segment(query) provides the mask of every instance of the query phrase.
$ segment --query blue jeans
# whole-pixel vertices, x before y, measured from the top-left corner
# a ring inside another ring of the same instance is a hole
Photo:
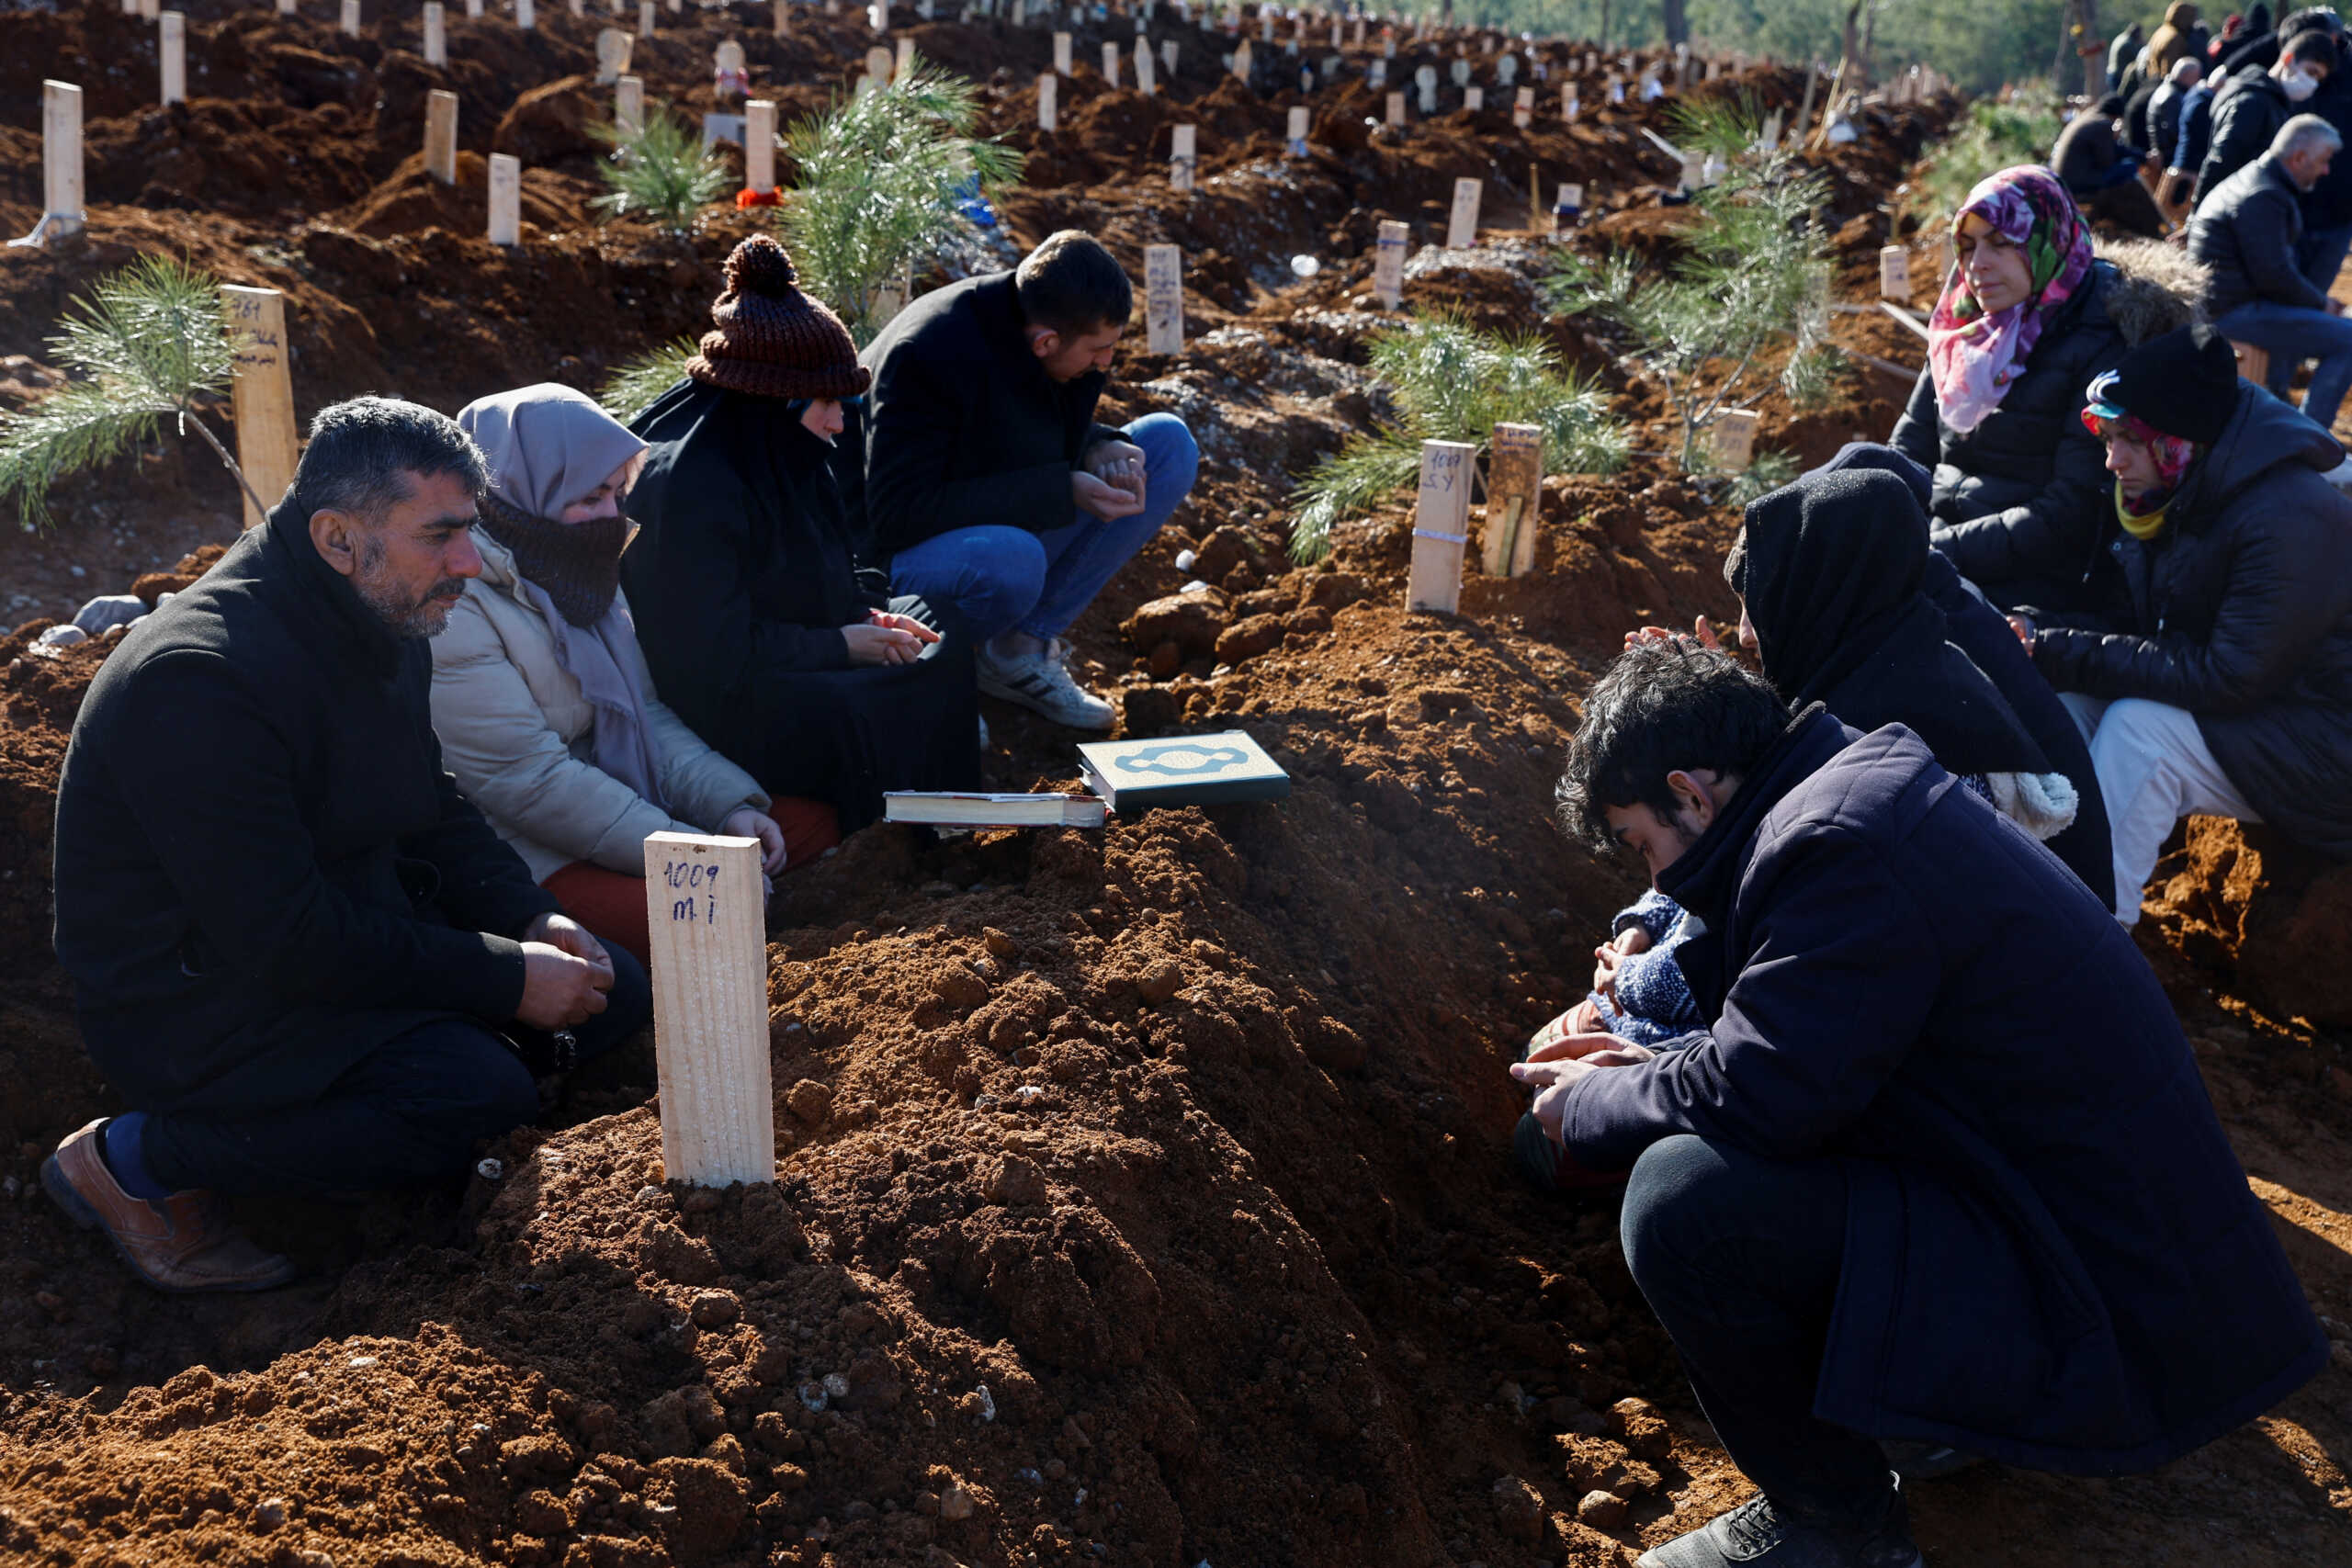
[[[978,642],[1015,629],[1048,642],[1069,628],[1116,573],[1160,527],[1190,492],[1196,474],[1199,450],[1186,425],[1173,414],[1153,413],[1133,423],[1122,434],[1145,454],[1147,506],[1139,514],[1108,523],[1082,513],[1070,524],[1037,533],[1001,525],[949,529],[895,553],[890,568],[894,592],[921,595],[933,609],[954,618]]]
[[[2352,390],[2352,321],[2318,310],[2259,299],[2235,307],[2213,323],[2224,337],[2263,348],[2271,355],[2273,383],[2283,380],[2281,366],[2289,372],[2299,359],[2316,356],[2317,362],[2301,410],[2324,429],[2331,429],[2347,390]]]
[[[1621,1213],[1621,1242],[1630,1271],[1680,1354],[1702,1409],[1735,1463],[1784,1512],[1809,1520],[1875,1522],[1892,1496],[1891,1474],[1878,1442],[1813,1415],[1815,1393],[1842,1269],[1848,1202],[1847,1179],[1838,1159],[1776,1162],[1695,1134],[1666,1137],[1645,1151],[1630,1174]]]
[[[2297,269],[2324,293],[2330,290],[2347,255],[2352,254],[2352,223],[2331,228],[2307,231],[2297,249]]]
[[[206,1188],[230,1192],[354,1192],[424,1184],[459,1177],[476,1144],[535,1120],[540,1108],[533,1075],[500,1034],[528,1034],[520,1023],[451,1018],[429,1022],[390,1040],[354,1065],[316,1101],[252,1112],[158,1112],[148,1115],[141,1138],[144,1164],[160,1183],[174,1190]],[[627,951],[607,947],[616,971],[605,1010],[573,1028],[581,1061],[617,1045],[650,1020],[652,996],[645,969]]]

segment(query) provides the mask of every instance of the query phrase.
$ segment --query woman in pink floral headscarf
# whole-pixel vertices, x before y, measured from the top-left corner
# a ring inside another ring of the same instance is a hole
[[[2004,609],[2026,604],[2043,610],[2085,607],[2097,597],[2095,552],[2108,485],[2101,449],[2082,426],[2083,389],[2133,344],[2194,320],[2194,304],[2157,283],[2095,256],[2088,225],[2056,175],[2041,166],[2018,166],[1989,176],[1973,190],[1953,220],[1955,265],[1944,279],[1928,324],[1928,362],[1890,443],[1934,473],[1931,542]]]

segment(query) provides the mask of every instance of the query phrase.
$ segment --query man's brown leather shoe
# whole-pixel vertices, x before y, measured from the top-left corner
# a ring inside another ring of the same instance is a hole
[[[51,1198],[81,1226],[104,1228],[120,1257],[151,1286],[168,1292],[254,1292],[284,1285],[296,1272],[288,1258],[266,1252],[226,1223],[209,1191],[183,1190],[153,1202],[134,1198],[121,1189],[102,1158],[101,1141],[107,1120],[101,1117],[66,1137],[41,1167],[41,1181]]]

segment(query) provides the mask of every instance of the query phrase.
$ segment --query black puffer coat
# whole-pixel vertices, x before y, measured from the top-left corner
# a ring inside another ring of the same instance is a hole
[[[2156,539],[2143,544],[2122,534],[2109,507],[2108,547],[2120,568],[2121,597],[2108,617],[2042,626],[2036,633],[2034,660],[2057,688],[2105,699],[2144,698],[2189,710],[2220,765],[2265,820],[2295,840],[2337,859],[2352,859],[2352,502],[2321,477],[2345,456],[2333,436],[2257,387],[2240,383],[2238,406],[2222,438],[2185,481]]]
[[[2124,268],[2104,257],[2042,333],[1999,406],[1964,435],[1942,426],[1932,374],[1924,368],[1888,443],[1934,475],[1931,543],[1997,604],[2074,608],[2086,603],[2085,575],[2094,557],[2098,518],[2109,484],[2103,450],[2080,422],[2086,389],[2096,375],[2116,365],[2127,348],[2195,320],[2195,287],[2154,269],[2179,266],[2132,247]]]

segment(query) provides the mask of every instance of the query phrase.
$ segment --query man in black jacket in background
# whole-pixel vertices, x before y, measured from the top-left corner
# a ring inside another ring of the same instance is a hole
[[[2267,389],[2283,400],[2295,365],[2305,356],[2318,359],[2303,402],[2303,412],[2324,430],[2330,428],[2352,381],[2352,321],[2346,321],[2343,308],[2301,271],[2297,252],[2303,237],[2302,197],[2327,174],[2343,143],[2340,133],[2317,115],[2297,115],[2280,129],[2269,152],[2235,174],[2202,199],[2188,227],[2188,250],[2211,274],[2204,302],[2208,316],[2228,339],[2264,348],[2270,355]]]
[[[1078,686],[1064,667],[1063,633],[1190,493],[1199,454],[1190,432],[1174,414],[1149,414],[1121,430],[1094,423],[1094,412],[1132,307],[1132,287],[1112,254],[1086,233],[1068,230],[1050,236],[1013,271],[971,278],[924,296],[898,316],[859,357],[874,373],[864,432],[864,508],[873,547],[888,554],[893,584],[959,621],[976,641],[979,689],[1080,729],[1107,730],[1115,717],[1110,704]]]
[[[427,1181],[461,1172],[474,1145],[537,1114],[530,1057],[557,1066],[615,1044],[650,1015],[643,971],[568,919],[454,785],[429,725],[430,638],[481,563],[469,537],[484,477],[480,452],[452,421],[412,403],[365,397],[321,412],[288,496],[198,583],[136,627],[100,669],[80,710],[60,785],[56,839],[56,941],[92,1058],[131,1111],[71,1134],[41,1171],[50,1194],[81,1224],[103,1226],[127,1262],[152,1285],[171,1292],[263,1290],[292,1272],[222,1221],[211,1192],[348,1191]]]

